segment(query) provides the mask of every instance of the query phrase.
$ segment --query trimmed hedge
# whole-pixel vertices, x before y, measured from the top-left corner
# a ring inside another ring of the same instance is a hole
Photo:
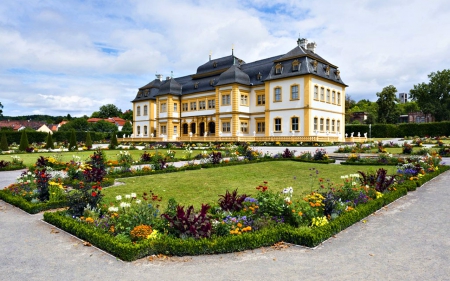
[[[30,144],[35,143],[45,143],[47,139],[47,133],[43,132],[38,132],[26,131],[28,139]],[[6,135],[7,143],[11,145],[13,143],[20,144],[21,132],[6,131],[2,132]],[[67,132],[54,132],[52,136],[53,140],[59,142],[69,141],[71,132],[69,131]],[[109,134],[105,133],[95,132],[90,132],[92,141],[101,141],[107,138]],[[76,132],[76,140],[83,143],[86,139],[87,132]]]
[[[422,137],[429,136],[433,137],[442,136],[450,136],[450,122],[446,121],[447,122],[419,123],[404,123],[395,125],[393,124],[373,124],[370,131],[372,138],[377,138],[396,137],[401,138],[407,136],[417,136]],[[345,124],[345,132],[349,137],[353,131],[356,137],[359,131],[362,137],[366,131],[369,138],[369,125],[361,125]]]
[[[0,190],[0,199],[23,210],[28,213],[33,214],[39,213],[39,212],[58,208],[67,207],[68,201],[60,201],[41,203],[32,203],[20,196],[15,196],[4,190]]]
[[[388,204],[407,194],[408,186],[401,185],[377,200],[372,200],[365,204],[358,205],[354,211],[346,212],[326,225],[314,228],[304,227],[295,228],[291,226],[282,224],[255,232],[207,239],[181,239],[166,237],[156,240],[148,240],[138,243],[126,243],[120,242],[105,231],[75,220],[63,212],[44,213],[44,220],[49,223],[81,238],[125,261],[132,261],[153,254],[177,255],[175,256],[210,254],[227,253],[269,246],[281,241],[304,246],[313,247],[318,245],[335,234],[363,219]],[[441,167],[441,169],[420,179],[420,184],[432,178],[449,169],[450,167]]]

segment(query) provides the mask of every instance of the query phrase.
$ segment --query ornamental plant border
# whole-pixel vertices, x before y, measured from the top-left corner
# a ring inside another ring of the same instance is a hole
[[[23,210],[28,213],[35,214],[40,212],[49,210],[54,209],[66,207],[68,206],[68,202],[64,200],[65,201],[57,201],[41,203],[32,203],[20,196],[15,196],[4,190],[0,190],[0,199]]]
[[[8,171],[19,170],[27,168],[27,166],[25,165],[9,165],[9,166],[2,168],[0,168],[0,172],[3,171]]]
[[[235,236],[227,236],[197,240],[192,238],[184,239],[166,237],[156,240],[146,240],[140,243],[124,243],[100,229],[96,229],[93,225],[89,225],[75,220],[63,212],[45,212],[43,220],[98,247],[125,261],[132,261],[153,254],[160,254],[180,256],[187,255],[217,254],[248,250],[272,245],[280,241],[310,247],[314,247],[336,234],[403,196],[407,194],[408,190],[412,190],[442,173],[450,169],[446,166],[441,166],[439,170],[420,179],[413,185],[409,184],[397,186],[395,190],[388,193],[382,197],[357,206],[354,211],[346,212],[326,225],[314,228],[304,227],[295,228],[291,226],[282,224],[271,228],[263,229],[259,231]]]

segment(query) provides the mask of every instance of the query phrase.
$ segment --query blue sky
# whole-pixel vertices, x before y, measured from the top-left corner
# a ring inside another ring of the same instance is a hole
[[[50,0],[5,0],[0,6],[0,102],[4,105],[3,114],[10,116],[38,114],[83,116],[90,114],[104,104],[113,103],[123,110],[129,109],[138,88],[154,79],[156,72],[169,77],[172,70],[175,77],[195,73],[197,67],[207,61],[211,51],[213,58],[229,55],[233,44],[235,55],[247,62],[285,53],[294,48],[299,35],[317,43],[317,53],[340,68],[342,80],[349,85],[346,93],[356,100],[365,99],[376,101],[376,94],[386,86],[393,85],[401,92],[408,92],[416,84],[428,81],[427,74],[450,68],[450,37],[446,35],[450,22],[450,3],[445,0],[421,1],[417,0],[367,1],[349,0],[345,1],[241,0],[212,1],[200,0],[182,0],[160,1],[138,0],[87,1],[77,0],[54,1]]]

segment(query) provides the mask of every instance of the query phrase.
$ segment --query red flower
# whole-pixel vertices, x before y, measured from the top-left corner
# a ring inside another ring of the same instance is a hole
[[[92,193],[93,198],[94,197],[98,196],[97,195],[97,194],[94,190]]]

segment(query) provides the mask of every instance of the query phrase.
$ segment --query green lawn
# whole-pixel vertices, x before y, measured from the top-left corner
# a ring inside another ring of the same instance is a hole
[[[121,179],[117,180],[126,184],[104,189],[104,202],[109,203],[114,202],[117,195],[123,196],[135,192],[139,197],[142,193],[151,191],[163,198],[161,205],[165,208],[169,198],[173,198],[183,205],[193,205],[197,208],[203,203],[216,203],[220,194],[224,194],[226,190],[232,191],[238,187],[239,194],[255,195],[257,191],[255,187],[267,180],[269,189],[277,192],[291,185],[294,189],[294,198],[299,199],[313,190],[319,189],[319,178],[323,178],[326,185],[328,178],[331,182],[342,183],[340,176],[355,173],[359,170],[366,171],[376,171],[380,166],[349,166],[329,164],[315,164],[290,161],[275,161],[233,166],[155,175]],[[395,172],[395,167],[386,167],[391,175]],[[316,168],[319,172],[317,176],[312,168]]]
[[[30,166],[36,163],[37,158],[41,156],[48,157],[53,157],[64,163],[72,160],[74,155],[81,157],[81,160],[85,161],[89,159],[89,156],[95,152],[91,150],[92,151],[84,151],[62,152],[42,152],[32,153],[10,154],[0,154],[0,160],[10,161],[12,160],[11,156],[15,155],[20,157],[23,161],[26,166]],[[119,154],[121,150],[104,150],[107,160],[117,160],[117,154]],[[144,150],[124,150],[129,152],[132,156],[135,161],[139,160],[141,155],[144,153]],[[187,155],[184,149],[170,149],[176,152],[175,157],[178,158],[186,157]],[[191,158],[203,151],[201,150],[192,150]],[[165,155],[168,149],[158,149],[158,152]],[[149,153],[153,153],[157,150],[152,150],[148,149],[150,150],[145,150]]]

